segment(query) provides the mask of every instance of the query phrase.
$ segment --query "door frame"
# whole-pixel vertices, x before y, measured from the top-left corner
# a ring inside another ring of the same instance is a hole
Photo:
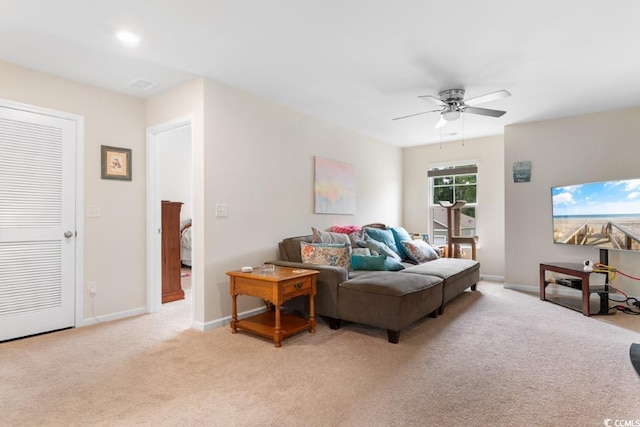
[[[158,174],[159,172],[156,145],[161,134],[184,127],[191,127],[191,141],[192,151],[191,160],[193,172],[194,157],[193,148],[193,116],[189,116],[152,126],[147,128],[147,144],[146,148],[147,154],[147,217],[147,304],[146,309],[148,313],[159,312],[162,307],[162,293],[161,236],[160,232],[161,226],[161,208],[159,203]],[[192,264],[191,273],[192,294],[191,305],[191,315],[193,320],[195,297],[195,282],[196,266]],[[192,209],[194,209],[195,198],[192,190],[191,203]],[[194,172],[191,176],[191,188],[194,189]],[[194,254],[195,248],[192,243],[192,260],[196,259]],[[196,225],[192,218],[192,230],[194,230]],[[192,231],[192,240],[195,233]]]
[[[83,293],[84,273],[84,200],[83,196],[84,192],[84,117],[80,115],[47,108],[8,100],[0,98],[0,106],[6,108],[38,114],[65,119],[75,122],[76,128],[75,155],[75,189],[74,193],[75,199],[75,255],[74,260],[75,264],[74,281],[75,297],[74,327],[85,326],[93,322],[84,322],[84,297]]]

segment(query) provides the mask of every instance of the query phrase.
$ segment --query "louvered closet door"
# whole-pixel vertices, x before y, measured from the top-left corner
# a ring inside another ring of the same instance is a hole
[[[75,326],[75,168],[76,121],[4,107],[0,107],[0,341]]]

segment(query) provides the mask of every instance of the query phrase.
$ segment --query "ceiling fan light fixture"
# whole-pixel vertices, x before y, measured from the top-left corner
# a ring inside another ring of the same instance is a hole
[[[461,112],[456,110],[448,110],[442,113],[442,118],[446,121],[454,121],[460,118],[461,114]]]

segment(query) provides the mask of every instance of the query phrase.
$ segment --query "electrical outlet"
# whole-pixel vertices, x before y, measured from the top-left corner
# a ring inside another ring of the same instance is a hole
[[[90,282],[88,282],[89,294],[91,297],[95,296],[96,292],[96,282],[92,281]]]
[[[215,216],[218,217],[227,217],[228,215],[228,208],[227,204],[215,204]]]

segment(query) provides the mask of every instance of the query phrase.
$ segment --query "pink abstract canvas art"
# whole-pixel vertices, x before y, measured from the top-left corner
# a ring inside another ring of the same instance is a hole
[[[314,187],[315,203],[315,213],[326,214],[355,214],[356,204],[356,174],[354,165],[319,157],[315,157],[315,183]]]

